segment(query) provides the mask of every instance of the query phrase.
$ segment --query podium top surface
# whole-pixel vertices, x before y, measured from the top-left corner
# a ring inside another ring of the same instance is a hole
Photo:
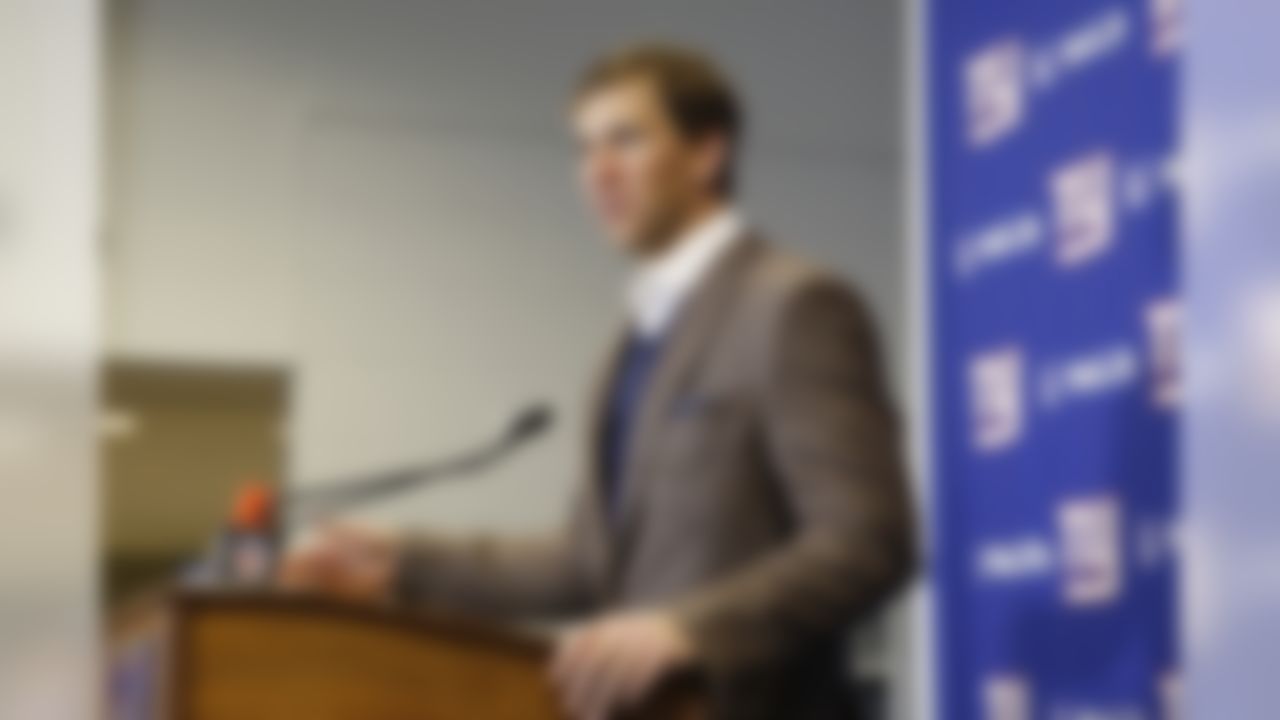
[[[314,595],[276,592],[180,590],[169,593],[164,601],[168,613],[180,618],[212,613],[250,613],[258,615],[275,614],[288,617],[338,620],[394,629],[400,632],[487,646],[535,659],[547,656],[551,653],[551,632],[525,625],[492,621],[465,613],[437,607],[406,607],[389,603],[362,603],[337,600]]]

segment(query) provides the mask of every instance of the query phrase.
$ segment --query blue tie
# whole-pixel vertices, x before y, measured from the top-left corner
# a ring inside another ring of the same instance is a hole
[[[645,338],[633,333],[627,342],[612,380],[603,436],[602,469],[604,498],[611,517],[616,519],[623,494],[625,463],[633,437],[635,424],[653,371],[660,356],[662,346],[661,337]]]

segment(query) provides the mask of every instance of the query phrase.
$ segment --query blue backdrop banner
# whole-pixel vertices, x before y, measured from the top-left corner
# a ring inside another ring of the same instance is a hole
[[[1180,695],[1176,633],[1177,409],[1180,403],[1177,208],[1179,189],[1176,89],[1183,20],[1182,0],[1082,0],[1030,3],[1023,0],[930,0],[928,35],[930,277],[934,340],[932,383],[934,537],[939,715],[946,720],[1143,720],[1175,717]]]

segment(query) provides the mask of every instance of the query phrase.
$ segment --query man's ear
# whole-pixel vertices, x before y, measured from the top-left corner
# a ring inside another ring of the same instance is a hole
[[[722,177],[729,172],[730,157],[729,152],[729,145],[724,135],[714,134],[709,134],[699,139],[696,144],[696,167],[699,179],[705,187],[712,187],[719,191]]]

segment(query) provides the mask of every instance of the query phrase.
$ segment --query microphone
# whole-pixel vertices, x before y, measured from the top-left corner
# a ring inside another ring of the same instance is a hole
[[[431,483],[465,476],[486,468],[547,431],[553,424],[554,416],[550,407],[540,403],[526,407],[513,416],[504,433],[487,444],[441,461],[333,481],[293,490],[279,497],[266,483],[250,478],[236,493],[227,523],[214,538],[206,552],[182,573],[183,583],[191,587],[229,586],[260,587],[269,583],[274,574],[281,542],[290,525],[314,516],[352,507]]]
[[[554,424],[554,413],[546,403],[536,403],[524,408],[513,416],[504,433],[488,443],[440,461],[398,468],[366,475],[334,480],[295,489],[283,498],[291,521],[298,521],[307,517],[355,507],[427,484],[467,476],[484,469],[509,455],[513,451],[544,434]]]
[[[514,416],[508,428],[507,438],[510,443],[521,443],[535,438],[550,428],[554,420],[553,412],[546,404],[538,403],[527,407]]]

